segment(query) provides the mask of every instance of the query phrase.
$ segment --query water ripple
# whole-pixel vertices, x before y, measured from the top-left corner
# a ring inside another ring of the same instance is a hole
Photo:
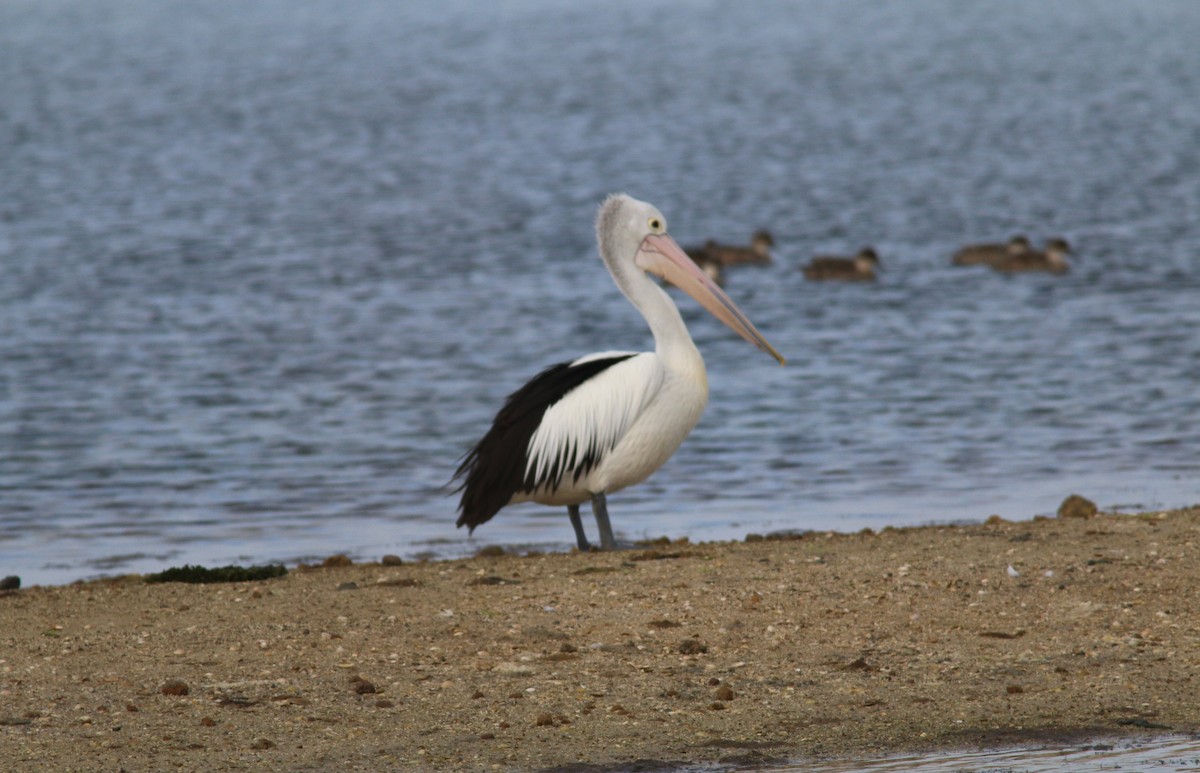
[[[567,7],[536,0],[485,8],[456,0],[425,9],[372,0],[358,4],[168,0],[150,7],[127,0],[11,0],[0,12],[0,362],[0,569],[38,583],[109,571],[154,569],[181,554],[191,561],[282,560],[341,549],[357,555],[469,552],[445,485],[461,453],[478,437],[504,397],[543,365],[593,350],[648,346],[646,330],[595,260],[590,220],[602,194],[624,188],[663,207],[680,242],[742,239],[762,225],[777,234],[776,264],[731,274],[727,288],[791,363],[778,369],[684,299],[683,312],[709,365],[712,405],[690,440],[655,479],[611,499],[616,527],[627,536],[734,537],[775,528],[837,528],[1049,512],[1076,489],[1107,506],[1181,505],[1199,501],[1199,231],[1200,11],[1194,3],[962,6],[939,0],[912,3],[709,5],[667,0]],[[1005,277],[947,265],[955,246],[1019,232],[1068,236],[1079,253],[1067,277]],[[806,284],[796,266],[815,252],[852,250],[871,242],[885,258],[875,286]],[[478,539],[567,545],[560,513],[518,506],[479,532]]]

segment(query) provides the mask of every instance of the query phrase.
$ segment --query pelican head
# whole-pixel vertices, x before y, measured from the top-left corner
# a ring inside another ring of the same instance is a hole
[[[601,257],[605,260],[619,285],[632,273],[651,274],[676,286],[692,297],[714,316],[755,346],[772,355],[782,364],[785,359],[765,339],[725,292],[691,260],[668,233],[666,217],[655,207],[624,194],[612,194],[604,201],[597,216],[596,227]]]

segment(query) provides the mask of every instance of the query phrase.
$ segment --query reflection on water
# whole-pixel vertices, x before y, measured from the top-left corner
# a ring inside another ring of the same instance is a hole
[[[1157,740],[1123,740],[1063,748],[1032,748],[997,751],[955,752],[923,756],[899,756],[864,762],[808,763],[769,769],[773,771],[802,773],[883,773],[903,771],[917,773],[1076,773],[1099,773],[1103,771],[1140,771],[1151,770],[1169,772],[1200,771],[1200,739],[1171,737]]]
[[[341,550],[359,556],[472,551],[443,484],[507,395],[544,365],[596,350],[647,347],[648,333],[595,259],[591,220],[602,195],[620,188],[660,205],[680,243],[742,240],[764,225],[775,234],[774,265],[730,273],[727,290],[790,362],[782,369],[683,299],[684,313],[710,368],[711,406],[694,434],[657,477],[608,499],[618,536],[736,537],[779,529],[832,529],[1051,512],[1073,490],[1112,508],[1200,502],[1200,303],[1200,141],[1200,3],[1090,4],[911,2],[702,4],[690,0],[479,3],[184,0],[8,0],[0,5],[0,567],[32,584],[186,562],[289,560]],[[1066,236],[1078,251],[1069,275],[1008,277],[948,264],[958,245],[1020,233]],[[556,547],[574,542],[561,512],[522,505],[478,530],[477,540]],[[849,252],[869,242],[884,258],[878,283],[850,287],[806,283],[797,267],[816,252]]]

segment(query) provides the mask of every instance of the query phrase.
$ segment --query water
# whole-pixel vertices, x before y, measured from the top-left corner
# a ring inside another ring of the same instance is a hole
[[[794,767],[785,766],[771,769],[783,773],[891,773],[1058,773],[1065,770],[1074,773],[1099,773],[1103,771],[1156,771],[1171,772],[1200,771],[1200,740],[1193,738],[1168,737],[1160,739],[1120,741],[1062,748],[1044,747],[968,752],[952,752],[918,756],[899,756],[864,762],[805,763]]]
[[[833,529],[1047,513],[1073,491],[1120,509],[1200,502],[1200,259],[1200,6],[1191,2],[963,5],[947,0],[779,3],[653,2],[361,3],[205,0],[6,0],[0,7],[0,568],[32,584],[184,563],[290,561],[337,552],[459,555],[491,542],[561,549],[573,541],[563,513],[530,505],[510,509],[466,539],[445,486],[460,456],[482,433],[504,397],[544,365],[596,350],[649,347],[648,332],[595,260],[591,220],[604,193],[624,189],[661,207],[680,243],[744,240],[762,225],[776,233],[775,265],[731,274],[726,288],[790,362],[781,369],[682,297],[684,313],[710,368],[711,407],[677,456],[648,483],[609,498],[617,535],[729,538],[781,529]],[[1067,236],[1079,252],[1070,275],[1009,277],[947,265],[958,244],[1020,233]],[[850,251],[872,243],[886,270],[873,287],[806,284],[796,267],[816,251]]]

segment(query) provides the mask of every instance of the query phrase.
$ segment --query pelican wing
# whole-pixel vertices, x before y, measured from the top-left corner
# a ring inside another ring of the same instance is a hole
[[[605,352],[550,366],[508,397],[487,434],[465,456],[453,478],[462,480],[459,525],[473,528],[485,522],[518,495],[532,493],[539,488],[557,486],[568,471],[589,469],[627,430],[647,398],[636,391],[661,382],[662,376],[647,360],[654,360],[652,355],[629,352]],[[597,389],[596,381],[604,377],[606,386]],[[597,421],[607,422],[605,427],[592,426]],[[573,421],[583,422],[573,428],[566,425]],[[607,375],[617,369],[624,375]]]
[[[665,376],[660,360],[652,353],[641,353],[627,358],[603,370],[574,388],[546,410],[528,444],[523,491],[554,490],[568,474],[574,483],[594,468],[614,449],[659,390]],[[571,367],[585,366],[596,359],[609,358],[618,353],[607,352],[582,358],[571,363]]]

